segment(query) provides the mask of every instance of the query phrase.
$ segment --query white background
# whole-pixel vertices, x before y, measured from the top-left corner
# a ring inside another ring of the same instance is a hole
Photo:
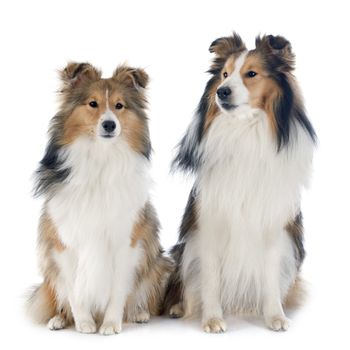
[[[250,348],[289,349],[324,346],[339,349],[349,348],[348,336],[350,303],[349,272],[350,265],[349,178],[350,128],[349,101],[349,21],[344,1],[292,1],[172,1],[20,1],[1,1],[0,18],[1,160],[1,221],[1,254],[0,345],[9,348],[34,346],[38,349],[61,349],[65,346],[91,348],[183,348]],[[187,127],[203,90],[211,57],[207,48],[215,38],[229,34],[235,29],[252,49],[257,33],[280,34],[290,39],[297,57],[297,75],[305,97],[308,112],[318,134],[320,142],[315,156],[312,186],[304,195],[302,206],[305,218],[307,258],[303,269],[304,277],[309,281],[309,302],[292,316],[292,326],[286,334],[267,331],[260,320],[228,319],[228,333],[220,335],[210,335],[202,333],[198,321],[189,322],[156,318],[147,325],[126,325],[122,334],[109,337],[79,334],[72,330],[54,332],[28,322],[22,312],[23,294],[30,285],[40,281],[36,261],[36,229],[42,201],[31,198],[32,181],[31,176],[44,152],[48,122],[56,112],[57,68],[63,68],[68,60],[88,61],[102,69],[107,78],[122,61],[146,68],[152,80],[149,87],[151,133],[154,151],[152,172],[155,183],[153,199],[163,226],[160,238],[166,250],[177,241],[177,230],[191,183],[190,179],[168,173],[174,147]]]

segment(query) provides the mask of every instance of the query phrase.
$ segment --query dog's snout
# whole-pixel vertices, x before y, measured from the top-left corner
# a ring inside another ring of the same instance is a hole
[[[222,100],[226,100],[231,93],[232,92],[230,88],[228,87],[222,87],[218,89],[217,92],[218,97]]]
[[[116,128],[116,123],[112,120],[105,120],[104,122],[103,120],[102,126],[105,131],[109,133],[113,132]]]

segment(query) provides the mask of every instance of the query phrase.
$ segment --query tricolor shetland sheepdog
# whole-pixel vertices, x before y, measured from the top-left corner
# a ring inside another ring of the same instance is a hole
[[[61,94],[62,100],[60,110],[51,121],[49,142],[37,172],[36,195],[44,195],[45,201],[39,227],[39,240],[40,266],[44,279],[31,295],[28,302],[29,313],[39,322],[47,322],[50,329],[61,329],[74,322],[76,330],[85,333],[94,333],[99,326],[99,333],[107,335],[121,332],[122,321],[148,322],[151,314],[158,314],[161,310],[167,278],[171,269],[171,263],[163,254],[158,237],[159,223],[149,198],[150,179],[149,172],[151,146],[149,138],[145,93],[148,77],[144,70],[123,66],[118,67],[110,79],[102,79],[99,71],[88,63],[71,63],[60,73],[63,84]]]
[[[304,111],[302,99],[293,74],[294,58],[290,43],[283,37],[270,35],[256,38],[256,49],[248,51],[238,34],[214,40],[210,47],[215,57],[209,72],[212,76],[207,84],[194,118],[181,142],[173,165],[182,170],[195,173],[196,177],[181,223],[179,241],[171,250],[177,266],[170,278],[165,301],[166,310],[174,317],[188,316],[201,314],[203,329],[207,332],[223,332],[226,328],[223,314],[252,312],[263,316],[267,326],[276,331],[288,329],[288,323],[283,307],[298,300],[301,289],[299,271],[304,258],[302,218],[300,207],[301,190],[308,182],[316,136],[313,128]]]

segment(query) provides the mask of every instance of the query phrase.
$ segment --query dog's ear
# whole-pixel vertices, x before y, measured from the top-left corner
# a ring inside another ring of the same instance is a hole
[[[246,48],[241,38],[238,34],[234,32],[232,36],[226,37],[222,37],[217,39],[210,45],[209,50],[211,53],[215,53],[218,57],[222,58],[226,58],[231,54],[235,53],[236,52],[244,51]]]
[[[145,70],[140,68],[136,68],[125,66],[119,66],[114,72],[112,78],[117,80],[125,84],[130,87],[140,88],[146,88],[147,85],[149,81],[149,77]]]
[[[266,41],[270,48],[277,54],[290,54],[291,52],[291,45],[289,41],[285,38],[281,36],[277,36],[270,35],[266,36]]]
[[[131,72],[132,74],[132,76],[136,84],[145,89],[149,81],[149,77],[145,70],[143,69],[137,68],[139,69],[135,69]]]
[[[290,43],[288,40],[281,36],[265,35],[266,36],[256,38],[256,48],[258,51],[262,51],[265,55],[270,56],[275,56],[275,64],[279,63],[280,68],[287,70],[293,69],[295,57]]]
[[[60,76],[63,83],[63,90],[74,88],[84,83],[89,82],[98,81],[101,77],[101,72],[94,67],[88,63],[83,63],[69,62],[65,68],[60,71]]]

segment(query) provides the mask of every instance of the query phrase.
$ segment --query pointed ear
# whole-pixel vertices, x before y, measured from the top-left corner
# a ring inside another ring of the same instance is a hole
[[[242,51],[246,49],[245,45],[242,40],[240,36],[236,33],[234,32],[232,36],[226,37],[222,37],[217,39],[210,45],[209,50],[211,53],[215,53],[216,55],[217,56],[221,58],[225,58],[232,54],[236,52]]]
[[[94,67],[88,63],[81,63],[71,62],[60,72],[60,76],[63,83],[63,89],[75,88],[83,83],[87,82],[98,81],[101,77],[101,72]]]
[[[256,49],[262,51],[268,55],[272,55],[280,59],[282,64],[283,68],[291,70],[293,69],[295,57],[290,43],[288,40],[281,36],[265,35],[265,36],[256,38]]]
[[[149,77],[147,73],[143,69],[139,68],[135,68],[126,66],[118,66],[113,75],[113,78],[118,80],[122,82],[131,87],[139,88],[140,87],[145,89],[149,81]]]

